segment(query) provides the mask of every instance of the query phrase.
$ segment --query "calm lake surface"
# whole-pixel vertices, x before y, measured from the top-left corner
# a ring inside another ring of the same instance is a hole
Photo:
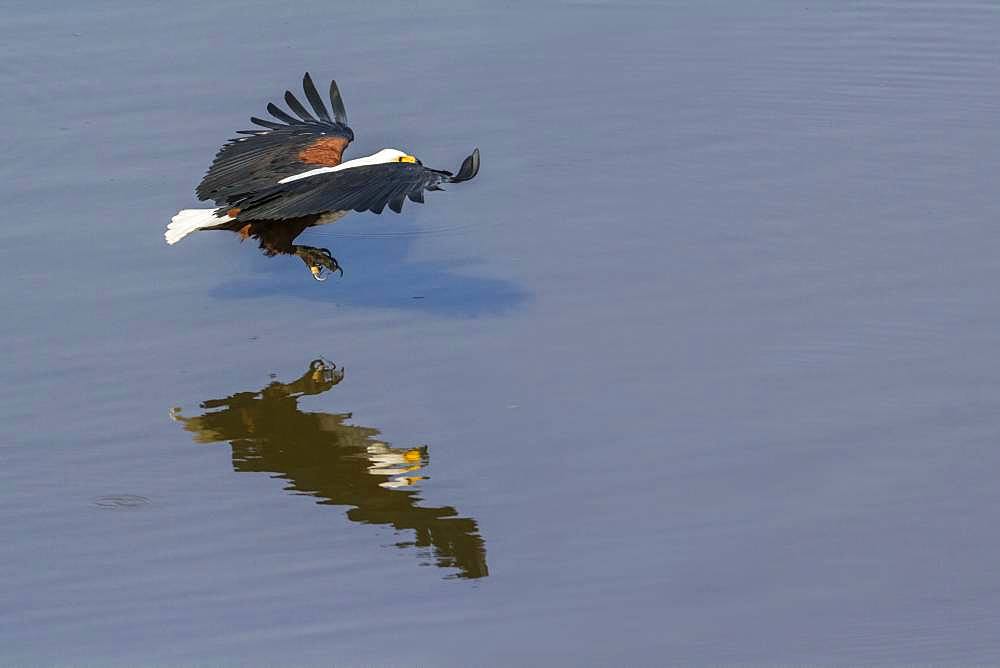
[[[5,128],[0,235],[0,665],[658,665],[683,662],[1000,663],[1000,354],[1000,196],[1000,6],[991,2],[668,2],[523,4],[413,3],[54,3],[7,0],[0,23],[0,84]],[[338,79],[356,136],[349,158],[399,146],[435,167],[454,170],[474,146],[483,152],[479,177],[391,215],[359,214],[303,235],[301,243],[330,247],[347,274],[316,284],[296,258],[267,258],[229,234],[203,232],[168,248],[161,232],[176,210],[199,205],[192,193],[218,147],[309,70],[317,80]]]

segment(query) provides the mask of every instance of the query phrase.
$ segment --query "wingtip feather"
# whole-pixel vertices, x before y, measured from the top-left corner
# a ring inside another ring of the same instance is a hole
[[[328,112],[317,90],[309,73],[306,72],[303,78],[303,89],[308,100],[319,118],[324,121],[328,122],[332,122]]]
[[[273,103],[269,102],[266,108],[267,112],[275,118],[288,124],[298,124],[302,122],[296,119],[279,107]]]
[[[346,126],[348,123],[346,109],[338,86],[336,80],[331,80],[329,94],[332,112],[336,121]]]
[[[451,182],[457,183],[469,180],[475,177],[478,173],[480,166],[480,153],[477,147],[463,162],[459,170],[458,174],[451,178]]]
[[[293,112],[299,116],[303,122],[315,121],[315,119],[304,107],[291,91],[286,90],[284,97],[286,102]]]

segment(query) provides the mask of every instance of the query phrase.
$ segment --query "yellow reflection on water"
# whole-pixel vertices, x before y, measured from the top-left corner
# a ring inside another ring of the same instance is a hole
[[[319,504],[349,506],[347,518],[360,523],[392,526],[395,531],[414,531],[414,540],[395,544],[402,548],[415,548],[441,568],[457,569],[456,577],[476,578],[488,575],[484,545],[475,519],[460,517],[452,506],[426,507],[418,505],[421,499],[414,486],[426,478],[420,473],[429,463],[428,447],[398,448],[376,438],[379,432],[374,428],[347,424],[351,413],[305,412],[297,406],[300,397],[325,393],[344,379],[344,368],[317,358],[300,378],[288,383],[274,382],[260,390],[235,393],[228,397],[201,402],[202,415],[187,418],[176,408],[171,415],[200,443],[229,442],[235,471],[272,473],[287,481],[286,491],[318,497]]]

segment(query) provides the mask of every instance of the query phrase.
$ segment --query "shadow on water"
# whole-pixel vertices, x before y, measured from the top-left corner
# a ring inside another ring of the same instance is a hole
[[[409,309],[456,317],[468,317],[506,313],[524,303],[529,295],[514,283],[501,279],[477,277],[460,273],[464,263],[418,262],[409,259],[415,234],[370,238],[315,234],[309,243],[328,247],[344,269],[344,278],[334,276],[324,283],[314,282],[298,259],[285,257],[268,258],[255,253],[251,270],[255,276],[227,281],[213,290],[213,296],[224,299],[246,299],[272,296],[299,297],[351,306]]]
[[[413,530],[414,540],[395,543],[399,548],[415,548],[439,567],[459,571],[451,577],[476,578],[488,576],[484,543],[474,519],[458,517],[454,507],[419,507],[420,497],[412,487],[424,478],[419,473],[429,462],[428,447],[397,448],[377,439],[378,429],[346,424],[352,414],[300,411],[297,400],[304,396],[323,394],[343,380],[345,370],[318,358],[301,377],[289,383],[273,382],[259,391],[240,392],[225,398],[201,402],[204,414],[187,418],[176,408],[171,415],[200,443],[230,442],[234,470],[241,472],[266,472],[288,481],[287,492],[318,497],[321,505],[352,506],[346,513],[350,520],[365,524],[390,525],[397,531]]]

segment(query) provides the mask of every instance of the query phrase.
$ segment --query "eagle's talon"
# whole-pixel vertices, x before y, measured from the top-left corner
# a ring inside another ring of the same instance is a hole
[[[327,249],[308,247],[310,246],[294,246],[294,253],[302,259],[309,269],[311,274],[315,280],[322,282],[326,280],[331,273],[339,272],[343,277],[343,271],[338,262]]]

